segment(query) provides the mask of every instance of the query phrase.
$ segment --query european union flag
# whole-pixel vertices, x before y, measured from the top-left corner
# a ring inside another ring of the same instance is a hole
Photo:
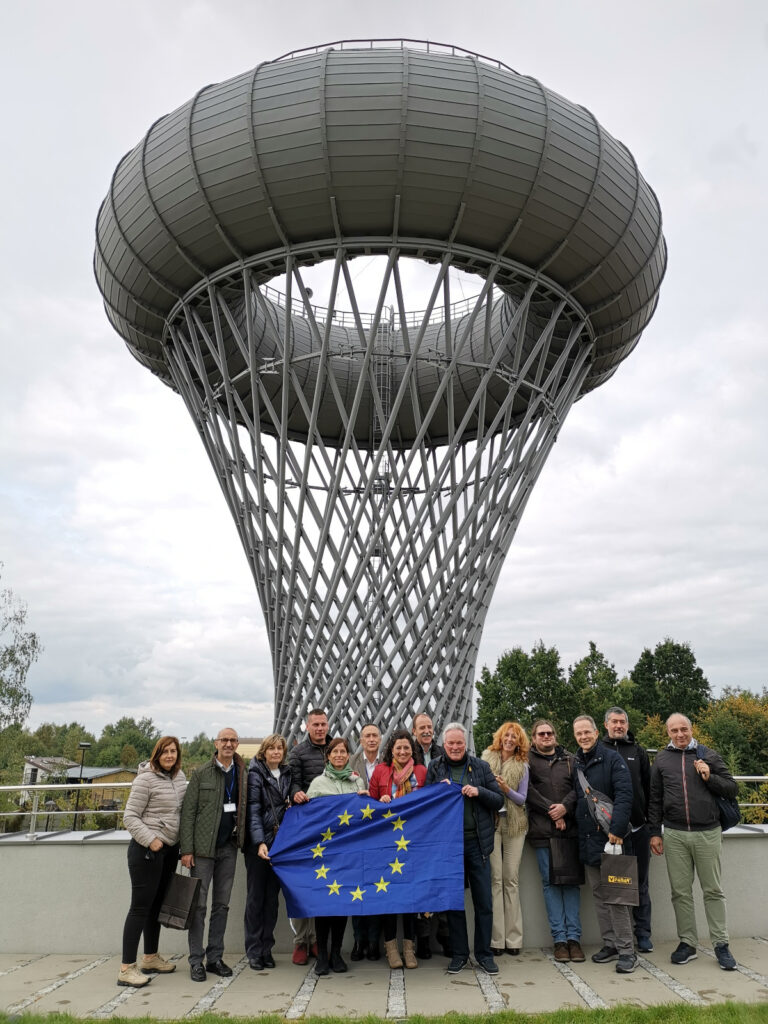
[[[438,784],[412,792],[387,804],[358,794],[318,798],[287,811],[270,851],[271,862],[282,884],[289,916],[296,917],[408,913],[464,909],[463,823],[463,799],[459,786]]]

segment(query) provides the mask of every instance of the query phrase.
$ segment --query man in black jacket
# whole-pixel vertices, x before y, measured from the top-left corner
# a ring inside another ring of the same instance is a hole
[[[627,906],[606,903],[602,896],[600,865],[607,835],[592,817],[577,772],[575,787],[578,797],[576,816],[579,833],[580,855],[593,895],[597,919],[603,942],[602,948],[590,958],[600,964],[617,961],[616,972],[620,974],[634,973],[638,960],[634,952],[631,915]],[[603,794],[614,803],[607,840],[615,847],[622,846],[628,832],[632,805],[632,784],[626,764],[616,752],[601,743],[596,725],[591,716],[580,715],[573,722],[574,737],[580,749],[577,755],[577,763],[590,787]]]
[[[722,834],[716,797],[736,797],[738,786],[718,753],[693,739],[691,721],[683,714],[672,714],[666,722],[670,744],[656,756],[651,773],[649,819],[651,851],[657,855],[665,854],[674,912],[680,943],[671,956],[672,963],[682,965],[696,958],[698,941],[692,890],[695,869],[702,890],[705,914],[717,961],[723,970],[736,970],[736,962],[730,951],[726,920],[726,904],[721,885],[720,855]]]
[[[638,951],[645,954],[654,950],[651,938],[651,906],[649,890],[650,838],[647,820],[650,785],[650,760],[644,747],[637,743],[629,729],[627,713],[621,707],[611,707],[605,712],[604,723],[606,732],[602,739],[604,744],[615,749],[625,761],[631,776],[633,791],[632,811],[630,821],[631,831],[625,842],[625,852],[637,856],[639,905],[633,909],[634,926]]]
[[[311,782],[324,772],[329,723],[325,711],[315,708],[307,713],[306,737],[291,750],[288,760],[288,765],[291,771],[291,786],[290,795],[293,803],[300,804],[307,801],[306,793]],[[290,919],[294,930],[294,949],[292,957],[292,963],[302,966],[306,965],[315,941],[314,918],[298,919]]]
[[[464,799],[463,847],[465,872],[471,892],[475,918],[474,951],[478,965],[488,974],[497,974],[499,970],[491,954],[492,900],[489,858],[494,846],[495,813],[503,807],[504,799],[488,764],[467,753],[467,731],[461,723],[455,722],[446,726],[443,738],[443,752],[431,761],[427,773],[426,784],[444,783],[460,785]],[[465,911],[447,911],[452,958],[447,971],[451,974],[459,973],[468,963],[469,947]]]
[[[527,839],[535,851],[542,881],[546,911],[554,945],[553,954],[557,962],[583,962],[585,958],[580,942],[582,931],[580,919],[580,886],[576,884],[562,884],[551,881],[551,844],[563,838],[560,849],[566,852],[565,861],[574,861],[574,878],[578,873],[578,851],[576,847],[577,829],[574,816],[576,804],[573,776],[575,757],[558,744],[554,724],[541,718],[533,724],[529,756],[529,782],[526,801],[529,824]]]

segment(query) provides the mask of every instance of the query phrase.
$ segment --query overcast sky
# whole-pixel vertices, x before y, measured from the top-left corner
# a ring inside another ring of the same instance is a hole
[[[574,407],[533,494],[505,565],[486,624],[478,669],[512,646],[556,645],[566,668],[585,654],[592,639],[622,674],[664,636],[689,642],[713,687],[767,685],[768,524],[768,293],[765,252],[768,229],[768,7],[753,0],[649,2],[393,0],[370,2],[99,2],[31,0],[3,7],[0,17],[0,76],[4,156],[0,164],[0,553],[3,583],[29,604],[28,625],[38,632],[46,650],[27,680],[35,700],[30,722],[79,720],[95,731],[124,714],[151,716],[162,731],[187,736],[232,724],[243,734],[264,734],[272,725],[272,680],[261,612],[244,555],[212,471],[180,399],[136,363],[108,324],[92,274],[94,222],[114,167],[156,119],[184,102],[206,83],[223,80],[292,49],[344,38],[406,37],[453,43],[503,61],[585,107],[630,148],[661,203],[670,261],[658,311],[633,354],[607,384]]]

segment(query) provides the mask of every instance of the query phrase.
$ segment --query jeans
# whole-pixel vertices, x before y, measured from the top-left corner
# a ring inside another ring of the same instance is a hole
[[[274,944],[274,930],[278,916],[278,900],[280,885],[278,878],[269,862],[258,856],[257,846],[251,845],[244,853],[247,878],[247,891],[244,918],[245,951],[248,959],[259,958],[270,954]]]
[[[127,853],[128,864],[132,887],[130,908],[124,924],[122,951],[122,963],[131,964],[136,962],[139,939],[143,932],[145,955],[158,952],[160,925],[157,918],[171,877],[175,872],[179,857],[179,845],[165,846],[155,852],[131,839]]]
[[[535,851],[542,882],[545,905],[553,942],[580,941],[581,935],[580,908],[580,886],[550,884],[550,853],[548,847],[536,847]]]
[[[623,852],[637,856],[638,874],[639,905],[632,908],[636,939],[651,939],[651,904],[649,892],[650,841],[649,830],[647,824],[630,833],[626,838]]]
[[[478,840],[475,836],[464,836],[464,864],[465,876],[468,881],[474,908],[475,929],[474,934],[474,949],[475,957],[479,962],[491,957],[492,903],[490,869],[490,859],[482,855]],[[469,946],[465,911],[448,910],[447,914],[449,930],[451,952],[454,957],[469,958]]]
[[[222,958],[224,950],[223,942],[228,918],[229,902],[237,861],[237,848],[235,842],[228,842],[223,846],[217,847],[213,858],[195,856],[195,863],[191,870],[191,876],[201,878],[197,907],[189,931],[189,961],[192,966],[201,964],[204,956],[203,943],[208,892],[212,882],[211,912],[208,931],[208,942],[204,957],[208,962],[214,963]]]

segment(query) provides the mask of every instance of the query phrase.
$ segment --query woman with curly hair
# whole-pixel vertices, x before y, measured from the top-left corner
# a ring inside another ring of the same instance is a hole
[[[407,729],[400,728],[393,733],[386,745],[382,761],[375,769],[371,778],[369,790],[371,797],[386,803],[422,787],[426,779],[426,769],[423,764],[414,764],[413,737]],[[406,968],[418,968],[418,963],[414,949],[414,938],[416,914],[403,914],[403,955],[402,960],[397,947],[397,914],[381,915],[386,956],[391,969],[403,968],[403,960]]]
[[[519,723],[506,721],[494,733],[491,745],[482,753],[482,759],[488,763],[505,798],[504,807],[498,816],[494,846],[490,861],[493,905],[492,952],[497,956],[505,951],[516,957],[522,948],[523,934],[518,882],[519,870],[527,828],[526,800],[529,773],[528,764],[529,739]]]

